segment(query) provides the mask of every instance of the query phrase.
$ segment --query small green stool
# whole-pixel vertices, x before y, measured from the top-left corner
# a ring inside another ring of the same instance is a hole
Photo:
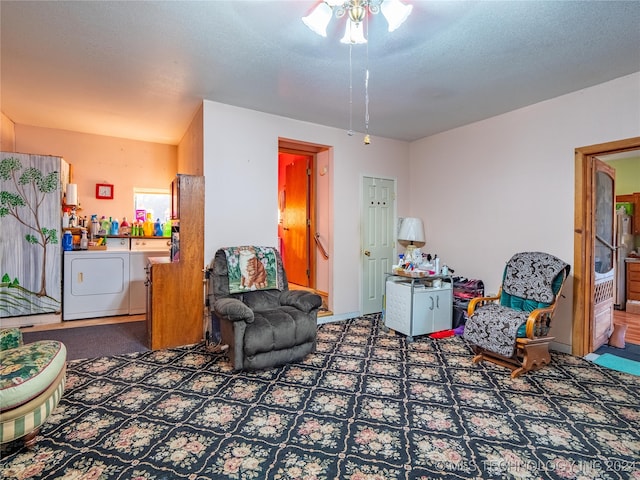
[[[58,341],[48,340],[24,344],[21,331],[17,328],[0,329],[0,443],[4,444],[22,438],[26,447],[31,448],[35,443],[40,428],[56,407],[64,392],[65,385],[67,352],[64,344]]]

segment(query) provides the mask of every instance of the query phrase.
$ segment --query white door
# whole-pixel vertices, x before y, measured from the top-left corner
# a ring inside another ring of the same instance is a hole
[[[363,314],[382,312],[384,289],[385,273],[391,273],[394,257],[395,237],[394,233],[395,191],[393,180],[368,177],[363,177],[362,222],[361,256],[362,260],[362,280],[361,301]]]

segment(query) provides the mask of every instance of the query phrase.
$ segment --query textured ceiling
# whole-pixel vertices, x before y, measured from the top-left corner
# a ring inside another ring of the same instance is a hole
[[[326,39],[311,32],[299,19],[311,10],[316,1],[60,1],[0,1],[1,32],[1,111],[16,123],[174,144],[181,138],[203,98],[329,126],[349,129],[349,47],[340,43],[345,21],[332,19]],[[381,15],[370,17],[369,46],[353,46],[353,130],[364,132],[364,70],[368,62],[370,73],[370,134],[405,140],[413,140],[640,71],[640,1],[407,1],[415,6],[409,19],[394,33],[386,33],[386,22]]]

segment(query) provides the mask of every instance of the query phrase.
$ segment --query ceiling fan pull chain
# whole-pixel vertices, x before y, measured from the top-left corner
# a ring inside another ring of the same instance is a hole
[[[363,142],[366,146],[370,144],[369,125],[369,74],[370,76],[369,67],[369,41],[366,44],[366,62],[365,85],[365,136]],[[369,20],[368,15],[365,20],[366,32],[367,36],[369,36]]]
[[[353,91],[352,80],[353,75],[352,72],[352,44],[349,44],[349,128],[347,134],[352,137],[354,133],[352,127],[353,108],[352,89]]]

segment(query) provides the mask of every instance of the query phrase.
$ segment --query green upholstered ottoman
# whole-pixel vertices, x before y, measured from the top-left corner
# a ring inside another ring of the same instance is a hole
[[[66,346],[59,341],[47,340],[24,344],[19,329],[0,330],[0,443],[7,443],[22,437],[27,448],[34,444],[40,427],[56,407],[64,391],[66,368]]]

